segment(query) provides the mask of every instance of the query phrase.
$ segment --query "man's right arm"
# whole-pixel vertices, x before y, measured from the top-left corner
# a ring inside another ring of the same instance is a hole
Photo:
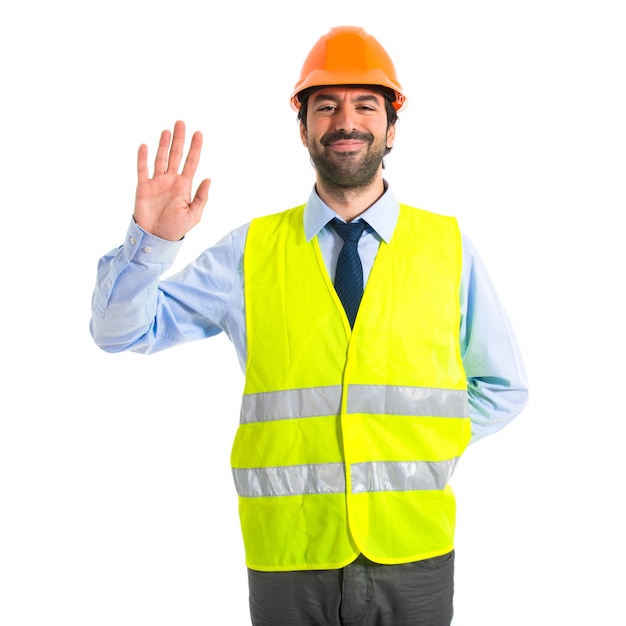
[[[186,159],[183,164],[183,151],[185,140],[185,123],[177,120],[173,133],[168,130],[162,131],[154,163],[154,173],[150,177],[147,159],[148,149],[144,143],[140,146],[137,157],[137,183],[133,219],[123,245],[101,258],[98,268],[97,282],[92,301],[92,318],[90,327],[93,338],[102,349],[111,352],[133,349],[139,351],[152,351],[219,332],[219,328],[194,318],[197,328],[187,333],[189,311],[184,309],[184,284],[182,299],[161,297],[159,281],[161,274],[170,267],[186,233],[198,223],[208,198],[210,179],[203,179],[193,197],[192,186],[202,150],[202,136],[200,132],[194,132]]]
[[[141,351],[151,351],[156,324],[158,297],[158,285],[161,274],[171,266],[182,243],[162,240],[142,230],[133,219],[129,227],[123,244],[105,255],[98,261],[96,283],[92,297],[92,315],[90,323],[90,332],[97,345],[107,352],[118,352],[135,348]]]
[[[246,348],[243,333],[243,293],[242,256],[247,230],[247,224],[228,234],[176,274],[164,280],[160,280],[162,273],[170,268],[182,243],[164,240],[147,233],[132,220],[123,244],[102,257],[98,264],[96,283],[92,298],[92,312],[90,331],[96,344],[106,352],[119,352],[127,350],[144,353],[153,353],[176,345],[209,337],[225,331],[240,353]]]

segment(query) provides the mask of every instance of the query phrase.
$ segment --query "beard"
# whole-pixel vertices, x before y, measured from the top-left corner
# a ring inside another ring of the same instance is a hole
[[[374,180],[378,172],[384,157],[387,153],[386,138],[376,139],[372,134],[359,132],[346,133],[342,131],[324,134],[319,142],[308,142],[310,158],[320,178],[328,188],[345,190],[363,188],[368,187]],[[356,139],[368,142],[365,154],[361,154],[357,151],[337,153],[327,152],[324,148],[341,139]]]

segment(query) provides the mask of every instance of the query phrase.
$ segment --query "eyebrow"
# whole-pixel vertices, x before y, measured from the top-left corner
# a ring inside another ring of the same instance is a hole
[[[350,100],[352,102],[374,102],[379,103],[380,101],[378,95],[379,94],[369,93],[367,94],[362,94]],[[329,94],[321,92],[321,93],[311,95],[314,101],[323,100],[329,100],[336,103],[340,101],[339,97],[333,94]]]

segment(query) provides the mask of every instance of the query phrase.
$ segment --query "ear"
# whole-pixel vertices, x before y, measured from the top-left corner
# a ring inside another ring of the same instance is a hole
[[[395,139],[395,129],[396,127],[395,123],[391,125],[390,125],[388,129],[387,130],[387,135],[386,146],[389,150],[393,147]]]
[[[306,127],[302,121],[300,121],[300,136],[303,146],[307,147],[308,146],[307,135]]]

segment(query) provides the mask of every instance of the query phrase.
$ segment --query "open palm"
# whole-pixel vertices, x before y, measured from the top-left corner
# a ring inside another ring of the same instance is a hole
[[[150,178],[147,164],[148,148],[144,143],[139,148],[137,162],[138,183],[136,190],[134,214],[135,221],[146,231],[163,239],[175,241],[180,239],[200,221],[204,207],[208,199],[210,180],[205,178],[200,184],[193,199],[191,195],[193,179],[199,163],[202,146],[202,135],[199,131],[193,134],[189,151],[181,173],[178,171],[182,160],[185,137],[185,124],[181,121],[176,121],[173,134],[168,130],[164,130],[161,135],[155,161],[153,177]]]

